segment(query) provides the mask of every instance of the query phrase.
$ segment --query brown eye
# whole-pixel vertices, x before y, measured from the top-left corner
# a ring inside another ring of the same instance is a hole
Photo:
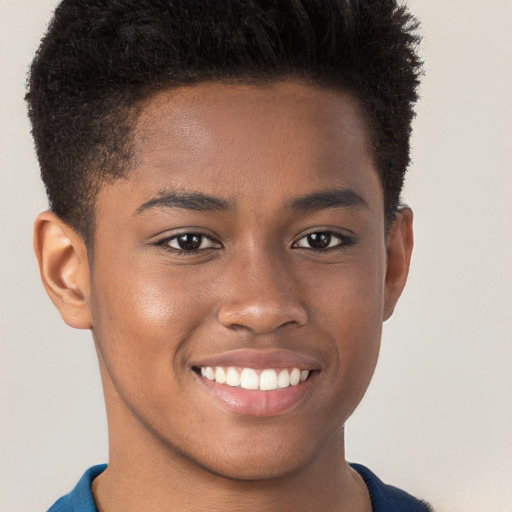
[[[188,251],[191,251],[199,249],[201,245],[203,237],[201,235],[193,234],[185,234],[177,237],[176,242],[180,249]]]
[[[293,244],[293,247],[320,251],[330,249],[343,248],[354,244],[354,240],[344,234],[328,231],[318,231],[307,234]]]
[[[162,241],[161,244],[164,244],[170,248],[178,251],[193,252],[207,249],[220,247],[219,243],[215,242],[209,237],[200,233],[183,233]]]
[[[332,235],[328,233],[314,233],[307,235],[307,241],[310,247],[314,249],[325,249],[329,247],[332,239]]]

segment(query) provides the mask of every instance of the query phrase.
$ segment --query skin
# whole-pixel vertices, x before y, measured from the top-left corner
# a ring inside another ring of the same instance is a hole
[[[344,460],[344,424],[365,393],[378,359],[382,322],[390,316],[406,281],[412,247],[412,212],[403,208],[388,231],[385,226],[382,187],[368,147],[367,130],[354,99],[339,92],[290,81],[263,86],[208,83],[160,93],[145,102],[135,129],[135,159],[127,177],[103,186],[97,197],[94,257],[89,259],[82,238],[56,216],[46,211],[36,219],[34,243],[45,287],[67,324],[92,331],[99,359],[109,423],[110,453],[108,469],[93,482],[93,492],[100,511],[218,510],[371,511],[365,484]],[[208,394],[191,364],[202,358],[241,348],[262,351],[287,349],[315,359],[319,369],[303,397],[292,407],[279,414],[262,417],[235,413]],[[212,195],[228,207],[202,211],[161,203],[161,197],[187,193]],[[317,206],[297,208],[298,198],[332,190],[349,190],[357,200],[317,201]],[[206,234],[198,250],[181,255],[172,236],[185,233]],[[328,250],[312,249],[306,234],[333,232]]]

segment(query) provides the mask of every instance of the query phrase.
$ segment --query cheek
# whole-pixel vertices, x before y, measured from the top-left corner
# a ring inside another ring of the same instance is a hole
[[[353,388],[362,396],[368,386],[376,365],[379,352],[382,326],[382,300],[377,300],[373,297],[369,296],[364,299],[359,297],[340,305],[341,314],[338,329],[341,334],[338,339],[337,347],[340,364],[340,370],[343,375],[345,389]]]
[[[169,387],[181,385],[177,380],[180,374],[174,370],[184,363],[187,339],[191,338],[206,314],[203,295],[192,292],[187,284],[173,278],[170,272],[166,272],[157,266],[120,266],[95,269],[92,286],[93,333],[110,378],[118,391],[129,402],[144,400],[157,404],[160,399],[168,399]]]
[[[179,337],[181,331],[184,335],[195,327],[201,319],[201,305],[203,293],[194,289],[194,283],[176,277],[166,268],[153,263],[146,265],[125,264],[117,266],[118,270],[111,268],[99,269],[94,273],[93,290],[95,322],[104,328],[108,326],[115,331],[129,331],[129,337],[145,337],[147,343],[157,343],[164,340],[168,343]]]
[[[342,348],[358,353],[368,350],[379,341],[382,324],[382,318],[384,291],[383,276],[369,272],[366,268],[349,276],[346,289],[339,294],[337,304],[339,314],[337,315],[339,328],[344,334],[343,338],[347,340],[346,346],[342,344]]]
[[[350,399],[349,412],[354,409],[366,391],[374,371],[379,353],[382,324],[384,289],[384,267],[380,259],[376,258],[375,264],[361,261],[346,268],[342,268],[332,273],[325,290],[321,295],[318,291],[313,293],[316,298],[315,323],[331,340],[333,366],[330,369],[333,381],[337,383],[338,397],[343,396],[343,400]]]
[[[341,265],[322,270],[322,275],[313,277],[307,287],[313,315],[320,317],[322,322],[330,325],[332,330],[339,333],[338,338],[342,344],[344,339],[348,348],[354,344],[349,342],[356,337],[370,340],[374,339],[374,334],[380,332],[382,320],[384,301],[384,281],[385,271],[383,260],[378,254],[373,258],[356,258]]]

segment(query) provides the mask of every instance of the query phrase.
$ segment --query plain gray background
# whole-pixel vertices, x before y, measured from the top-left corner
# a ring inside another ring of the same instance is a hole
[[[347,426],[348,459],[368,465],[383,479],[431,501],[438,512],[512,512],[512,101],[512,0],[411,0],[406,2],[423,22],[423,54],[427,65],[413,141],[413,160],[403,198],[415,209],[416,246],[409,283],[393,318],[386,324],[380,362],[373,382],[362,404]],[[1,117],[0,122],[1,343],[0,350],[0,512],[44,510],[60,495],[70,490],[87,467],[107,460],[106,420],[90,333],[75,331],[64,325],[42,289],[31,247],[32,221],[46,206],[23,103],[25,73],[55,2],[51,0],[0,0]]]

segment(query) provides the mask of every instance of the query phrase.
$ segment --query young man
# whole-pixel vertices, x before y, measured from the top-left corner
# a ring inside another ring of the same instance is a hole
[[[91,329],[98,356],[108,416],[110,453],[108,465],[89,469],[74,490],[54,504],[50,511],[355,511],[426,511],[428,506],[381,481],[366,468],[345,462],[344,424],[365,393],[377,361],[382,324],[391,314],[405,284],[412,248],[412,212],[397,204],[408,160],[410,129],[420,70],[414,19],[393,1],[303,0],[275,1],[63,0],[32,64],[27,98],[39,160],[51,207],[36,219],[34,243],[44,286],[65,321],[74,328]]]

